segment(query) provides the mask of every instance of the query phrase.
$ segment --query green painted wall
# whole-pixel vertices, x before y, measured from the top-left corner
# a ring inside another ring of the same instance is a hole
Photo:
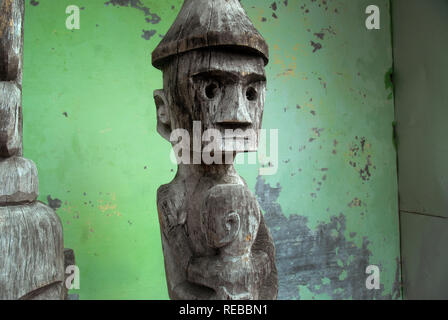
[[[274,176],[258,177],[258,165],[239,165],[238,170],[258,196],[277,247],[281,299],[347,299],[396,298],[400,296],[398,214],[395,154],[392,132],[394,109],[389,74],[392,64],[389,0],[277,1],[241,0],[248,14],[270,45],[271,61],[267,68],[268,88],[263,128],[279,130],[278,172]],[[162,74],[150,65],[150,54],[173,21],[182,1],[121,1],[121,6],[101,0],[40,0],[26,2],[24,76],[23,94],[25,156],[37,162],[40,178],[40,199],[56,208],[63,222],[66,247],[74,248],[81,275],[80,299],[167,299],[167,293],[155,199],[157,187],[174,178],[176,168],[169,161],[170,145],[157,135],[155,113],[152,91],[162,87]],[[374,3],[381,8],[381,30],[369,31],[365,29],[365,7]],[[368,291],[365,287],[365,270],[368,264],[377,264],[381,270],[381,290]],[[67,30],[65,8],[73,3],[81,8],[81,30]]]

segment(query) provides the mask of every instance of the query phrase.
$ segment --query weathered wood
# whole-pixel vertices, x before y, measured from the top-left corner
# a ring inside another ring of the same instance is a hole
[[[42,203],[36,201],[38,194],[38,183],[37,168],[33,162],[22,158],[22,114],[21,99],[23,40],[23,30],[24,0],[0,0],[0,300],[7,299],[26,299],[35,300],[64,299],[66,295],[62,225],[60,219],[53,210]]]
[[[33,202],[37,199],[39,191],[38,190],[38,175],[36,166],[33,161],[19,157],[12,157],[4,160],[0,160],[0,205],[9,205],[29,203]]]
[[[16,81],[21,87],[22,81],[23,42],[24,1],[10,0],[2,0],[0,3],[0,81]]]
[[[22,145],[22,108],[21,110],[22,97],[21,90],[15,82],[0,82],[0,157],[9,157],[17,155],[21,155]]]
[[[192,50],[211,47],[238,47],[238,51],[247,51],[261,56],[264,60],[264,64],[267,64],[269,59],[268,46],[263,38],[253,25],[238,0],[185,0],[177,18],[159,45],[152,53],[152,62],[155,67],[160,68],[169,58]]]
[[[218,130],[223,140],[215,147],[215,152],[251,152],[257,150],[259,137],[257,130],[261,129],[266,87],[265,74],[261,57],[222,49],[206,50],[201,49],[187,52],[177,57],[177,61],[164,66],[164,90],[156,90],[155,95],[159,114],[161,109],[165,109],[162,113],[167,115],[167,121],[158,121],[158,132],[165,132],[164,136],[168,141],[171,130],[179,128],[186,129],[193,138],[193,122],[198,120],[201,124],[201,132],[211,129]],[[214,98],[209,98],[206,93],[209,85],[216,85]],[[205,149],[210,142],[202,141],[201,150]],[[252,100],[248,100],[247,94],[253,90]],[[236,78],[231,81],[227,76],[232,73]],[[226,132],[229,128],[234,132],[230,135]],[[240,133],[232,130],[241,129]],[[166,105],[161,106],[164,100]],[[248,135],[252,131],[254,135]]]
[[[40,202],[34,202],[34,204],[0,207],[0,300],[21,299],[36,299],[40,297],[52,299],[63,299],[62,289],[64,278],[64,253],[62,233],[62,225],[59,218],[52,209]],[[47,289],[52,291],[47,293]],[[56,286],[56,289],[51,286]]]
[[[66,300],[64,292],[67,291],[65,287],[63,282],[57,281],[47,286],[43,287],[28,294],[20,298],[20,300],[59,300],[63,299]]]
[[[205,197],[201,213],[201,224],[207,243],[211,248],[219,249],[219,254],[212,256],[193,258],[189,265],[187,272],[189,281],[195,282],[214,289],[217,295],[212,298],[226,300],[259,299],[259,286],[271,272],[271,263],[267,254],[261,251],[252,253],[252,247],[257,235],[260,222],[261,213],[255,198],[245,186],[239,185],[226,184],[215,186],[209,190]]]
[[[186,144],[177,160],[186,160],[179,164],[178,173],[172,182],[158,188],[157,201],[169,295],[173,299],[277,299],[278,279],[275,263],[275,250],[273,242],[255,198],[249,190],[245,182],[236,172],[233,165],[234,156],[240,152],[256,151],[261,127],[265,96],[266,81],[264,67],[267,62],[268,54],[266,43],[250,22],[238,1],[234,0],[186,0],[173,26],[153,53],[153,65],[162,69],[164,77],[164,90],[155,90],[154,95],[157,109],[157,130],[167,141],[175,129],[182,129],[188,132],[190,139],[199,138],[199,143]],[[202,134],[212,128],[222,139],[216,139],[213,148],[207,150],[211,141],[202,141]],[[214,161],[205,160],[206,149]],[[171,141],[174,147],[178,141]]]

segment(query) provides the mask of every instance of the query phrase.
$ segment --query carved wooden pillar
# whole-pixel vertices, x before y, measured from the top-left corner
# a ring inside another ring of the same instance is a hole
[[[62,225],[59,218],[52,209],[40,202],[36,201],[38,196],[38,177],[36,165],[32,161],[22,157],[22,73],[24,0],[1,0],[0,5],[0,300],[21,299],[63,299],[66,294],[64,283],[64,254]]]
[[[175,132],[188,133],[191,139],[200,138],[208,130],[214,130],[214,141],[212,150],[208,141],[186,143],[182,140],[183,146],[177,156],[179,165],[177,175],[172,182],[159,188],[157,199],[168,288],[171,299],[277,299],[278,284],[274,244],[257,202],[244,181],[234,169],[233,160],[237,153],[256,151],[258,143],[258,131],[261,127],[266,87],[265,66],[268,62],[268,45],[252,24],[238,0],[185,0],[177,19],[152,55],[152,64],[163,72],[164,88],[154,92],[157,111],[157,130],[165,139],[170,140],[176,150],[179,145]],[[207,155],[215,161],[210,161],[202,156]]]

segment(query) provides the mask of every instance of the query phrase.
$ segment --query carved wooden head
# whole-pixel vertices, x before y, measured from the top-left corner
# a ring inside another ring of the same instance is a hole
[[[208,50],[192,51],[179,56],[176,63],[170,63],[164,71],[164,89],[156,91],[155,97],[158,113],[158,125],[159,131],[167,140],[173,129],[186,129],[193,138],[193,121],[201,121],[201,134],[211,129],[217,130],[223,140],[218,150],[225,152],[236,152],[255,151],[258,143],[258,131],[261,127],[265,97],[266,81],[262,57],[220,49]]]
[[[164,79],[164,89],[155,91],[158,120],[158,131],[165,139],[169,139],[171,132],[176,129],[186,129],[193,138],[193,121],[201,121],[201,135],[212,128],[222,139],[214,150],[225,153],[256,151],[258,144],[258,131],[261,126],[265,98],[266,80],[264,68],[268,61],[268,48],[266,43],[250,21],[238,0],[186,0],[176,20],[162,41],[153,53],[153,65],[163,71]],[[208,142],[205,140],[202,144],[203,149]]]

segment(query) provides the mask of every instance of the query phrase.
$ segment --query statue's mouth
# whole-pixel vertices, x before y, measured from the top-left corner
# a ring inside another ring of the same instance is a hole
[[[247,141],[252,140],[256,140],[256,131],[252,129],[252,124],[232,123],[227,123],[225,124],[219,124],[219,128],[222,134],[222,139],[227,140],[231,139],[236,140]]]
[[[250,123],[238,122],[219,122],[221,123],[217,123],[217,125],[220,129],[225,130],[246,130],[252,127],[252,124]]]

